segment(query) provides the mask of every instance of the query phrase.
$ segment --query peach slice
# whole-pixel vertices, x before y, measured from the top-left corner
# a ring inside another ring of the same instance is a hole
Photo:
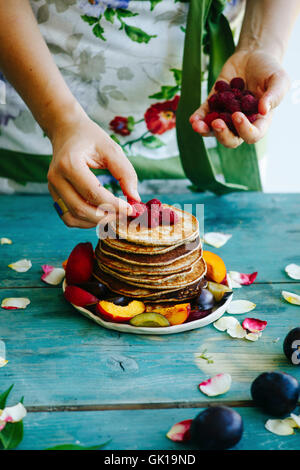
[[[213,281],[217,283],[221,283],[224,279],[226,275],[226,268],[224,262],[221,257],[212,252],[204,250],[203,253],[203,257],[206,263],[207,267],[207,272],[206,277],[211,281]]]
[[[98,302],[98,298],[86,291],[77,286],[72,285],[68,285],[65,290],[64,295],[67,301],[77,306],[85,307],[86,306],[95,304]]]
[[[151,312],[155,313],[159,313],[167,318],[167,319],[171,325],[178,325],[184,323],[187,319],[190,313],[191,309],[190,303],[184,303],[168,307],[155,307],[151,308]],[[150,309],[149,306],[148,309]]]
[[[77,244],[72,251],[68,259],[66,267],[66,280],[68,285],[80,284],[88,281],[91,277],[93,269],[94,257],[94,252],[92,244],[89,242]]]
[[[130,324],[137,327],[166,327],[170,326],[170,324],[166,317],[158,313],[154,313],[148,312],[149,313],[144,313],[137,315],[130,320]]]
[[[129,303],[129,304],[125,306],[117,305],[112,302],[102,300],[97,305],[97,312],[108,321],[119,322],[125,322],[140,314],[142,314],[145,310],[145,306],[143,302],[134,300]]]

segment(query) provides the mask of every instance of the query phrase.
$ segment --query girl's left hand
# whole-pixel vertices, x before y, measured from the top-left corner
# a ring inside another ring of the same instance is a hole
[[[279,105],[289,88],[290,83],[288,76],[277,59],[263,51],[249,51],[241,50],[234,53],[225,63],[217,80],[223,80],[229,83],[233,77],[242,77],[246,84],[246,88],[253,92],[259,100],[258,108],[259,112],[258,118],[252,125],[248,120],[246,116],[241,112],[235,112],[232,116],[232,120],[239,135],[237,136],[232,133],[222,119],[217,119],[212,122],[213,133],[209,128],[203,119],[209,111],[208,103],[207,99],[193,114],[190,119],[193,129],[204,137],[215,135],[218,141],[226,147],[232,148],[236,148],[244,141],[250,144],[254,143],[261,139],[266,133],[271,122],[273,111],[275,107]],[[210,92],[208,98],[215,92],[213,88]]]

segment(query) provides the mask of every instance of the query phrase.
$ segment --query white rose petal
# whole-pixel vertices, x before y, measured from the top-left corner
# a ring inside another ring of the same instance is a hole
[[[1,357],[0,358],[0,368],[5,366],[8,362],[5,358]]]
[[[18,272],[27,272],[32,266],[31,260],[23,259],[13,263],[9,264],[8,267]]]
[[[225,331],[231,328],[234,328],[238,322],[238,320],[234,317],[228,316],[224,316],[220,318],[220,319],[213,323],[213,326],[220,331]]]
[[[1,306],[2,308],[11,309],[24,309],[30,304],[30,300],[27,298],[6,298],[2,300]]]
[[[229,281],[232,288],[241,288],[242,286],[238,281],[236,276],[235,276],[231,274],[235,272],[229,271],[227,274],[227,278]],[[238,272],[237,274],[239,274]]]
[[[215,376],[199,384],[199,388],[202,392],[208,396],[217,396],[225,393],[230,389],[232,381],[230,374],[224,373]]]
[[[254,303],[246,300],[233,300],[229,305],[227,309],[227,313],[234,314],[243,314],[248,312],[254,309],[257,306]]]
[[[228,329],[227,328],[227,332],[231,337],[235,338],[239,338],[241,339],[246,337],[247,333],[246,331],[238,321],[234,326]]]
[[[45,273],[41,276],[41,280],[42,280],[46,283],[52,285],[58,285],[61,283],[65,276],[65,270],[62,268],[56,268],[52,266],[48,265],[43,265],[42,268],[44,272]]]
[[[204,242],[216,248],[219,248],[226,244],[227,242],[232,236],[231,234],[226,234],[219,232],[209,232],[204,235]]]
[[[296,280],[300,280],[300,266],[292,263],[293,264],[290,264],[285,267],[285,271],[288,275],[291,278]]]
[[[290,416],[293,421],[294,421],[295,425],[294,427],[300,428],[300,416],[294,415],[296,414],[294,414],[292,412]]]
[[[290,423],[289,419],[285,419],[281,420],[277,419],[270,419],[266,422],[265,427],[266,429],[274,434],[281,436],[285,436],[294,434],[294,432],[293,428]]]
[[[17,405],[10,407],[8,407],[4,408],[4,409],[0,415],[0,422],[18,422],[22,420],[26,415],[27,413],[26,409],[22,403],[18,403]]]
[[[0,239],[0,243],[1,245],[8,244],[12,244],[12,240],[11,240],[7,238],[3,237],[1,238]]]
[[[285,300],[290,303],[296,305],[300,305],[300,295],[295,294],[290,292],[284,291],[282,291],[282,295]]]
[[[247,333],[245,337],[248,340],[253,341],[253,342],[258,340],[262,335],[262,332],[256,332],[254,333]]]

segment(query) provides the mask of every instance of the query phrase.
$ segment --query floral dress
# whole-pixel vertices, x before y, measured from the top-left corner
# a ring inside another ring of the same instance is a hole
[[[31,5],[44,38],[69,88],[90,117],[120,144],[137,171],[139,180],[175,181],[183,180],[187,184],[178,153],[175,128],[177,107],[180,96],[182,60],[188,3],[174,0],[31,0]],[[47,170],[51,157],[51,144],[18,94],[0,72],[0,192],[29,191],[47,191],[46,179]],[[234,28],[241,22],[243,1],[230,0],[224,11]],[[105,173],[100,179],[107,184],[114,184],[114,179]],[[213,140],[208,139],[208,145],[215,145]]]

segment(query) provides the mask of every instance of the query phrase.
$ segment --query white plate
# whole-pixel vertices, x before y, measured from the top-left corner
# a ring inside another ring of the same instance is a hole
[[[167,327],[136,327],[126,323],[115,323],[102,320],[99,316],[95,315],[85,308],[72,304],[78,311],[95,322],[99,325],[105,328],[121,332],[147,335],[145,334],[158,335],[173,334],[191,330],[203,327],[219,319],[226,311],[232,299],[233,295],[232,293],[223,305],[217,308],[214,308],[211,313],[207,317],[178,325]],[[65,279],[62,287],[64,292],[66,285]],[[229,287],[231,287],[229,280]]]

